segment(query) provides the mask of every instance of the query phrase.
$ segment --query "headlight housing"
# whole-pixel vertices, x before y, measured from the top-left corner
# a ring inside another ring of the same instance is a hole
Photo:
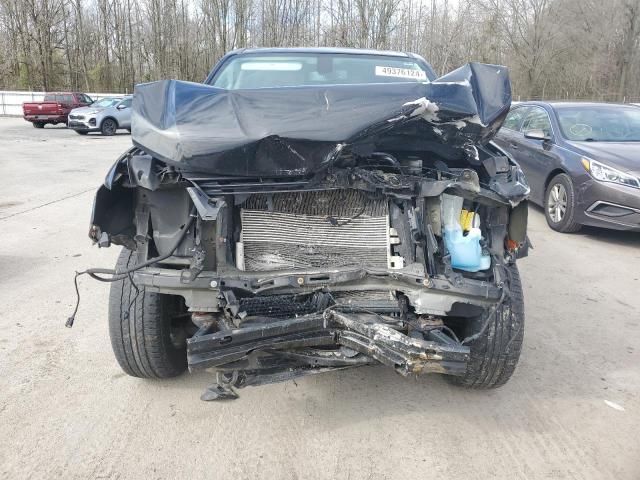
[[[582,158],[582,163],[584,167],[591,175],[595,179],[599,181],[615,183],[636,188],[640,188],[640,179],[599,162],[588,158]]]

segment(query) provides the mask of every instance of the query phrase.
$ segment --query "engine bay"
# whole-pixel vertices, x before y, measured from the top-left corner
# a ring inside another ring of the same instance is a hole
[[[96,197],[90,236],[100,247],[118,243],[136,254],[137,262],[133,269],[112,271],[112,280],[128,279],[137,291],[154,292],[176,300],[190,370],[211,369],[217,372],[217,383],[204,394],[212,399],[235,395],[232,388],[273,382],[325,371],[377,363],[387,364],[403,375],[433,372],[464,376],[471,353],[468,345],[488,328],[490,319],[505,311],[515,259],[526,255],[529,246],[526,231],[528,188],[518,167],[491,145],[472,152],[476,167],[451,167],[438,160],[427,163],[418,158],[379,153],[365,157],[346,154],[328,170],[309,176],[282,178],[213,176],[178,170],[135,148],[117,162]]]
[[[426,323],[451,331],[443,336],[457,343],[458,322],[481,316],[502,299],[508,265],[527,253],[526,202],[519,201],[528,191],[518,167],[487,145],[477,153],[479,168],[449,167],[440,161],[424,162],[421,158],[378,153],[364,157],[345,156],[332,168],[317,175],[291,178],[240,178],[180,172],[135,148],[117,164],[112,175],[118,202],[109,207],[122,209],[120,216],[106,208],[95,213],[91,237],[103,247],[115,242],[137,252],[138,264],[153,263],[132,273],[137,284],[166,295],[181,295],[195,325],[206,326],[204,335],[324,314],[333,309],[360,315],[380,315],[406,331],[411,322]],[[135,205],[129,226],[115,226],[101,219],[122,221],[127,204]],[[211,362],[191,357],[190,368],[211,366]]]

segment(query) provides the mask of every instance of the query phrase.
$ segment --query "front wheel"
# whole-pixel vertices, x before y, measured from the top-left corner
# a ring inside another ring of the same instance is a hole
[[[575,193],[572,181],[568,175],[563,173],[555,176],[549,183],[546,190],[544,206],[546,219],[549,226],[554,230],[564,233],[571,233],[579,231],[582,226],[574,221],[576,208]]]
[[[524,301],[521,281],[516,264],[506,268],[508,291],[502,303],[489,318],[487,326],[483,333],[469,343],[470,351],[470,358],[467,365],[467,370],[463,376],[447,376],[448,381],[468,388],[479,389],[497,388],[505,384],[510,378],[514,372],[521,352],[524,334]],[[468,323],[465,334],[469,336],[480,331],[486,322],[486,317],[481,316]]]
[[[110,136],[115,135],[117,129],[117,125],[114,119],[106,118],[102,123],[101,127],[101,131],[102,135],[106,136]]]
[[[41,122],[33,122],[32,124],[34,128],[44,128],[45,124]]]
[[[110,292],[108,321],[111,341],[114,354],[122,370],[130,376],[145,378],[167,378],[179,375],[187,369],[186,343],[189,317],[181,297],[148,292],[145,287],[134,285],[129,278],[112,283]],[[115,268],[120,271],[135,266],[136,253],[123,248]]]
[[[87,135],[88,133],[88,131],[75,130],[77,134],[82,135]]]

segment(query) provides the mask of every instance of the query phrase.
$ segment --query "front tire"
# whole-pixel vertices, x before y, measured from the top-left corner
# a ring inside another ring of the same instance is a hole
[[[75,130],[77,134],[82,135],[87,135],[88,133],[88,131]]]
[[[34,128],[40,128],[38,129],[44,128],[45,124],[41,122],[33,122],[32,124]]]
[[[575,192],[572,181],[568,175],[563,173],[555,176],[548,184],[545,194],[545,200],[544,205],[545,215],[548,225],[554,230],[563,233],[573,233],[581,230],[581,225],[574,221],[576,208]]]
[[[123,371],[131,376],[143,378],[168,378],[178,376],[187,369],[186,342],[186,328],[184,324],[185,310],[181,297],[148,292],[144,286],[134,286],[129,278],[122,280],[112,283],[110,291],[109,308],[109,329],[112,347],[115,357]],[[116,270],[122,270],[133,267],[136,263],[136,253],[123,248],[116,265]]]
[[[483,334],[469,343],[470,349],[470,357],[465,374],[461,376],[447,376],[448,380],[457,385],[474,389],[487,389],[500,387],[508,381],[514,372],[520,356],[524,334],[524,300],[520,276],[516,265],[507,267],[508,277],[506,284],[509,290],[503,304],[499,306],[490,319],[487,327]],[[484,316],[476,319],[468,325],[466,335],[478,332],[485,320]]]
[[[102,122],[101,127],[101,131],[102,135],[107,136],[114,136],[117,130],[117,125],[116,121],[110,118],[107,118]]]

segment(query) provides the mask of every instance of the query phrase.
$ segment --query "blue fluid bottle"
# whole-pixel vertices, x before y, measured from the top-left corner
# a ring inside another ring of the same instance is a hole
[[[466,235],[463,234],[463,230],[459,221],[463,203],[463,198],[446,194],[442,194],[442,218],[444,226],[443,236],[446,248],[451,257],[451,264],[453,268],[474,272],[488,269],[491,265],[491,260],[489,255],[484,255],[480,244],[481,234],[481,230],[476,226],[471,227]]]

